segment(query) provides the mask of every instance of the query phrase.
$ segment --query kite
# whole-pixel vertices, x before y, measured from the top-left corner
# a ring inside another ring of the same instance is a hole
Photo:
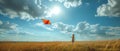
[[[51,24],[50,20],[44,19],[42,19],[43,23],[49,25]]]

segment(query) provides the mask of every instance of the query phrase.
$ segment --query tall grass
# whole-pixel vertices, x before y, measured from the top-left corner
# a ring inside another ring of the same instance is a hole
[[[120,51],[120,42],[119,44],[120,40],[115,40],[117,41],[86,41],[76,42],[73,44],[70,42],[15,42],[17,43],[11,42],[4,42],[0,43],[0,51]]]

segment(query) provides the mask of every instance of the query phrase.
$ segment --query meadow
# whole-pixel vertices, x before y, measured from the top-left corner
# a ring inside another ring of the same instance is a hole
[[[73,44],[70,42],[64,42],[66,41],[62,42],[0,42],[0,51],[120,51],[120,40],[110,40],[108,41],[78,41]]]

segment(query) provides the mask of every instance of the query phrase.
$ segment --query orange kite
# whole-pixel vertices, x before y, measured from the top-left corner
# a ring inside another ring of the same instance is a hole
[[[43,23],[46,24],[51,24],[50,20],[44,19],[42,19]]]

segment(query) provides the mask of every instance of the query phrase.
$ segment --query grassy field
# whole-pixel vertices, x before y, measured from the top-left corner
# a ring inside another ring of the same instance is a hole
[[[0,51],[120,51],[120,40],[113,40],[115,41],[109,40],[111,41],[84,41],[76,42],[73,44],[70,42],[0,42]]]

